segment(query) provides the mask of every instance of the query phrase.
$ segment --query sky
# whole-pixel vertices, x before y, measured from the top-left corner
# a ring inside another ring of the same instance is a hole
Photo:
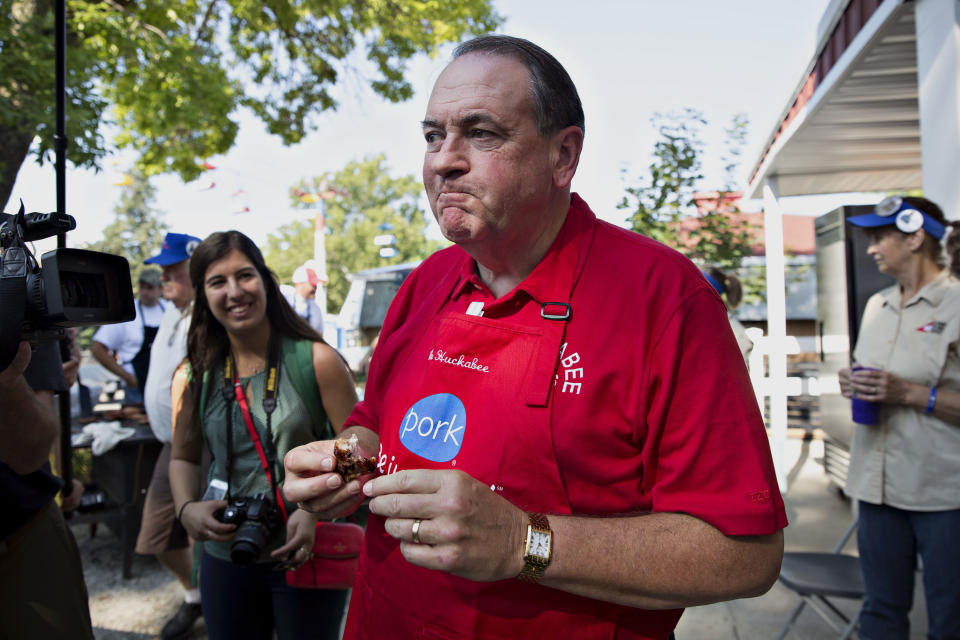
[[[818,23],[830,0],[601,0],[588,5],[570,0],[495,0],[496,9],[507,19],[500,32],[527,38],[551,52],[567,69],[578,88],[586,116],[586,139],[573,187],[603,219],[622,225],[627,212],[616,208],[627,186],[636,185],[647,170],[656,136],[649,120],[653,114],[692,107],[702,112],[710,124],[704,131],[704,190],[722,186],[723,131],[736,113],[746,113],[750,125],[740,173],[745,177],[783,113],[815,49]],[[241,112],[236,117],[241,126],[236,145],[228,154],[205,159],[216,168],[188,185],[172,175],[152,179],[158,195],[154,204],[172,230],[203,237],[212,232],[236,227],[261,244],[278,226],[312,215],[290,207],[289,190],[301,179],[339,170],[349,162],[384,153],[390,174],[420,176],[423,148],[420,125],[434,80],[449,59],[450,46],[433,59],[421,55],[411,62],[407,76],[416,90],[412,100],[396,105],[381,99],[354,77],[337,89],[341,98],[339,109],[319,116],[319,129],[297,145],[287,147],[266,132],[256,119]],[[67,168],[67,212],[77,217],[78,228],[67,236],[69,247],[97,240],[111,219],[123,186],[114,186],[133,159],[128,153],[104,158],[101,172]],[[20,197],[30,211],[54,211],[56,204],[53,164],[39,167],[30,159],[21,170],[6,212],[13,212]],[[861,194],[783,199],[784,213],[821,214],[840,204],[876,201]],[[431,234],[439,235],[434,222]]]

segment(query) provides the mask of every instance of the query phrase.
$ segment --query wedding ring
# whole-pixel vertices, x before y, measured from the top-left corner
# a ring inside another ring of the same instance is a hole
[[[421,519],[415,519],[412,526],[412,538],[413,542],[417,544],[421,544],[420,536],[419,536],[421,524]]]

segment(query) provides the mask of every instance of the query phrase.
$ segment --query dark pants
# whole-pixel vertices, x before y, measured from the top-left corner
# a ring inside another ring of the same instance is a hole
[[[960,544],[957,537],[960,530],[960,510],[928,512],[910,511],[859,501],[858,547],[865,580],[866,594],[860,618],[859,637],[865,640],[901,640],[909,637],[909,613],[912,607],[917,553],[922,557],[924,588],[928,613],[928,637],[932,640],[960,639]]]
[[[200,582],[202,609],[209,640],[270,640],[275,629],[279,640],[297,640],[301,639],[336,640],[339,636],[339,630],[346,602],[346,591],[299,589],[289,587],[285,581],[285,572],[274,570],[275,562],[246,567],[212,557],[204,552],[201,563]]]
[[[52,500],[35,517],[0,543],[0,640],[93,640],[87,592],[82,571],[79,551],[72,534],[66,525],[57,504]]]

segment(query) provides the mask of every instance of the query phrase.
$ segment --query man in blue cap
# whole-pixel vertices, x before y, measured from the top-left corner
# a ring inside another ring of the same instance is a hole
[[[145,407],[153,433],[163,444],[146,497],[141,527],[136,546],[137,553],[154,556],[178,579],[185,591],[184,603],[162,629],[161,636],[164,640],[187,637],[201,612],[199,588],[192,584],[193,554],[186,532],[177,520],[168,476],[172,434],[171,383],[174,371],[186,355],[186,342],[191,316],[194,291],[189,274],[189,258],[201,239],[185,234],[167,233],[159,254],[143,262],[162,267],[161,280],[164,298],[171,302],[162,319],[154,344],[144,394]]]

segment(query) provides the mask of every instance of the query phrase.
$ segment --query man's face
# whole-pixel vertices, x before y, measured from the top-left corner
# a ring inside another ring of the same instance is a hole
[[[431,207],[445,237],[467,249],[477,244],[488,250],[498,246],[507,251],[542,233],[548,224],[547,215],[553,180],[551,162],[554,156],[551,137],[541,137],[537,130],[529,87],[530,75],[521,63],[511,58],[474,53],[455,59],[438,78],[430,98],[422,129],[427,144],[423,168],[423,180]]]
[[[161,277],[163,296],[174,304],[177,308],[182,309],[186,307],[194,297],[194,290],[189,275],[189,260],[184,261],[163,267]]]
[[[314,299],[316,292],[316,286],[307,281],[308,282],[299,282],[294,284],[294,290],[296,291],[297,295],[306,300],[310,300]]]
[[[153,285],[142,281],[138,283],[138,295],[140,302],[143,306],[150,307],[155,306],[158,302],[160,292],[159,287]]]

